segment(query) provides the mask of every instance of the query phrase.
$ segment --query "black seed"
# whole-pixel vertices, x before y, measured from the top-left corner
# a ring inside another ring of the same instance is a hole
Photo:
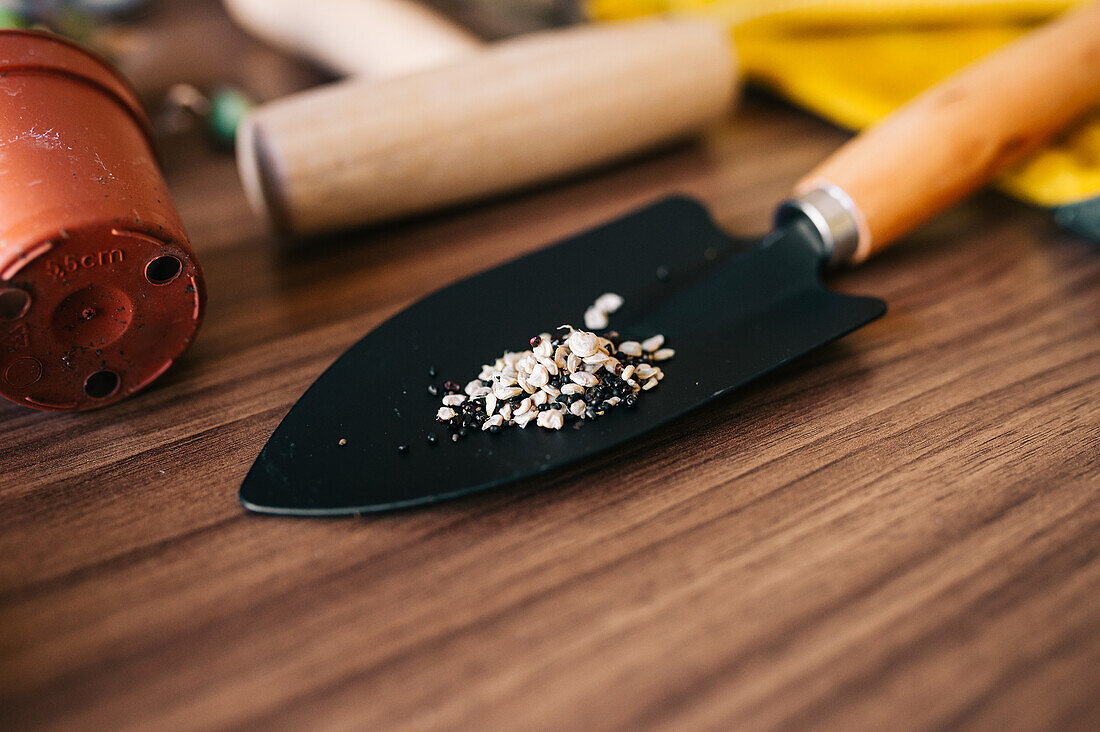
[[[632,394],[624,398],[623,402],[627,408],[635,408],[637,401],[637,396]]]
[[[397,451],[402,454],[408,453],[409,448],[409,444],[399,444],[397,447]]]
[[[468,434],[468,430],[463,427],[458,429],[457,434],[460,437],[466,437]]]
[[[437,442],[437,436],[433,433],[428,433],[426,440],[429,445],[435,445]]]
[[[480,379],[480,383],[484,386],[490,386],[492,385],[492,381],[487,379]]]
[[[531,348],[535,348],[540,344],[541,340],[541,336],[536,336],[531,338],[529,342],[531,347]]]
[[[430,396],[438,396],[438,389],[434,384],[427,386],[427,390]]]
[[[664,265],[659,265],[656,270],[656,276],[659,281],[664,282],[668,280],[670,275],[668,267]]]
[[[499,433],[501,428],[497,425],[493,425],[489,427],[488,431],[493,434]]]
[[[537,407],[539,411],[547,411],[551,409],[552,405],[548,403],[543,403],[545,404],[538,405],[538,407]]]
[[[437,370],[434,366],[430,366],[428,370],[428,374],[430,378],[436,378],[437,374]]]
[[[616,342],[615,344],[617,347],[617,342],[621,337],[617,331],[611,330],[606,333],[605,337],[614,342]]]
[[[447,392],[452,393],[457,393],[461,391],[461,386],[452,380],[448,380],[444,382],[444,388]]]

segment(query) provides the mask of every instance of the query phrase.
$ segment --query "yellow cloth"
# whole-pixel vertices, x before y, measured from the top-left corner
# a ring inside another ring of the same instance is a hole
[[[772,88],[797,103],[850,130],[866,127],[958,68],[1009,41],[1074,4],[1066,0],[780,0],[587,0],[588,15],[597,19],[614,19],[659,13],[697,14],[718,19],[728,24],[744,75],[752,82]],[[1100,105],[1093,114],[1044,149],[1000,176],[998,186],[1022,200],[1049,207],[1100,196]]]

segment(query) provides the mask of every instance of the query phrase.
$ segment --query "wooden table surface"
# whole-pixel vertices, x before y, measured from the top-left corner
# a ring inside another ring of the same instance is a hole
[[[860,269],[832,277],[838,290],[884,297],[891,312],[871,326],[637,443],[563,472],[435,507],[361,519],[306,520],[249,515],[236,502],[238,484],[269,434],[310,382],[365,332],[429,291],[675,191],[698,195],[735,232],[761,231],[773,205],[799,175],[845,139],[845,134],[777,102],[753,95],[706,140],[522,195],[280,253],[245,205],[231,156],[211,151],[198,138],[167,141],[166,175],[209,279],[209,313],[195,348],[152,389],[116,407],[89,414],[50,414],[0,406],[0,726],[7,728],[554,728],[1097,728],[1100,710],[1100,247],[1056,228],[1048,216],[991,193],[981,195]],[[197,16],[222,25],[241,68],[287,66],[230,29],[215,6],[205,2]]]

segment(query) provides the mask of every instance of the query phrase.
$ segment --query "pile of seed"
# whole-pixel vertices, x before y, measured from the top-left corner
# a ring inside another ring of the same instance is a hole
[[[496,432],[507,426],[527,427],[532,422],[545,429],[560,429],[571,421],[577,427],[619,406],[634,407],[641,392],[655,388],[665,375],[655,363],[674,357],[673,349],[663,347],[665,337],[657,335],[640,342],[623,339],[613,330],[603,335],[566,326],[559,327],[557,337],[545,332],[530,339],[530,350],[506,352],[493,363],[484,365],[478,377],[462,387],[451,380],[444,384],[445,395],[436,416],[438,421],[450,429],[452,441],[456,441],[472,430]]]

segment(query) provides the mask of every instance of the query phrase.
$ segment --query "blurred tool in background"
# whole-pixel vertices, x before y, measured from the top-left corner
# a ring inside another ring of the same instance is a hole
[[[366,224],[503,193],[619,159],[701,130],[729,110],[735,89],[734,64],[720,27],[708,21],[660,19],[558,30],[485,45],[432,11],[404,0],[320,0],[316,2],[227,0],[227,6],[240,23],[279,44],[307,52],[329,66],[357,74],[354,78],[263,105],[247,117],[238,133],[237,155],[242,179],[253,206],[283,234],[310,235]],[[367,43],[360,45],[337,28],[359,28]]]
[[[862,129],[958,68],[1014,38],[1073,4],[1064,0],[991,0],[979,3],[942,0],[889,0],[873,3],[857,0],[800,0],[796,2],[763,2],[753,0],[591,0],[585,3],[436,0],[432,4],[487,38],[584,19],[615,20],[655,14],[691,15],[718,22],[727,27],[746,79],[771,89],[838,124],[853,129]],[[341,73],[381,79],[467,58],[479,47],[476,37],[412,0],[225,0],[235,18],[246,28],[269,41],[304,54]],[[1100,115],[1095,115],[998,179],[998,187],[1023,201],[1053,209],[1059,222],[1100,240]],[[252,194],[260,210],[270,210],[272,198],[281,195],[285,204],[293,207],[296,163],[260,172],[247,151],[241,161],[247,185],[254,190],[261,180],[268,194]],[[283,230],[300,233],[361,223],[405,212],[376,212],[358,222],[339,216],[298,228],[282,221]],[[348,180],[341,192],[366,199],[376,191],[377,178]],[[672,59],[668,63],[690,70],[689,61]],[[423,209],[452,201],[423,201]],[[398,169],[389,181],[403,182]],[[357,143],[347,142],[351,160]],[[489,192],[470,190],[468,199]],[[482,85],[491,86],[494,80],[488,75]],[[377,35],[385,42],[366,42]],[[274,158],[279,144],[272,142]]]

